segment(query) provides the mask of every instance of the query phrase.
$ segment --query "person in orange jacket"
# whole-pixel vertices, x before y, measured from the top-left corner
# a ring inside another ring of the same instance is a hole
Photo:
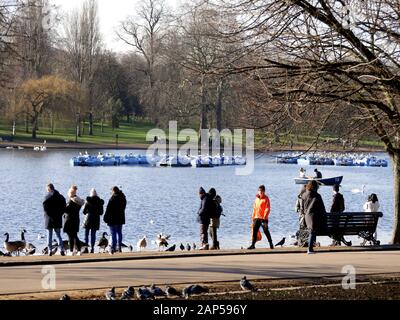
[[[258,193],[255,200],[254,205],[252,219],[253,223],[252,244],[248,249],[255,249],[255,245],[257,240],[257,234],[261,225],[267,238],[271,249],[274,248],[270,232],[268,226],[268,220],[270,212],[270,201],[268,197],[265,193],[265,186],[261,185],[258,189]]]

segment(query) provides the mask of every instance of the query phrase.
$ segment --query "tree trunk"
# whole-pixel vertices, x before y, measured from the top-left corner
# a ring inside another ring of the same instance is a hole
[[[38,118],[39,117],[35,117],[32,122],[32,139],[36,139],[37,137],[37,130],[38,124],[37,126]]]
[[[28,113],[26,113],[25,120],[25,132],[28,133],[29,133],[29,117]]]
[[[54,116],[52,115],[50,115],[50,127],[51,135],[55,134],[54,133]]]
[[[222,130],[222,94],[223,80],[220,80],[218,84],[217,91],[216,110],[216,127],[219,132],[223,131]]]
[[[207,111],[208,107],[206,101],[206,97],[204,79],[204,74],[201,79],[201,101],[200,120],[200,130],[203,129],[207,129],[208,125],[207,124]]]
[[[400,244],[400,151],[392,155],[393,165],[393,173],[394,183],[393,187],[394,191],[394,212],[393,225],[392,244]]]
[[[89,135],[91,135],[92,137],[93,133],[93,114],[91,111],[89,114]]]

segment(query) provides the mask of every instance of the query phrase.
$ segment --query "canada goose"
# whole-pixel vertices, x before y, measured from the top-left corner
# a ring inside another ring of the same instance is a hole
[[[6,238],[4,242],[4,247],[8,253],[13,254],[11,253],[16,252],[18,256],[20,252],[21,251],[25,248],[26,244],[26,242],[24,241],[9,241],[9,235],[10,234],[6,233],[4,235]]]
[[[101,249],[103,249],[103,253],[108,246],[109,242],[107,238],[105,237],[109,235],[105,232],[103,232],[102,236],[99,240],[97,244],[97,246]]]
[[[146,236],[145,236],[137,242],[137,248],[140,252],[141,250],[146,248],[147,244]]]

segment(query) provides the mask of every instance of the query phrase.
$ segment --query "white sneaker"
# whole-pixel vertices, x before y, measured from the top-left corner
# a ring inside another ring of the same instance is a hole
[[[77,256],[81,256],[81,253],[80,250],[77,254]]]
[[[315,254],[315,251],[307,251],[307,254]]]
[[[73,252],[69,252],[68,251],[67,256],[73,256],[75,254]]]

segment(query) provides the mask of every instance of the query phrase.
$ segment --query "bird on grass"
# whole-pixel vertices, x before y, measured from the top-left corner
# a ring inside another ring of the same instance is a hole
[[[152,284],[149,289],[153,296],[165,296],[165,292],[160,288],[158,287],[154,284]]]
[[[190,251],[191,249],[191,247],[189,243],[187,243],[186,248],[187,251]]]
[[[121,300],[130,300],[134,295],[134,288],[131,286],[130,286],[125,290],[124,290],[121,296]]]
[[[276,244],[275,243],[275,247],[279,246],[283,247],[283,246],[285,243],[286,238],[284,237],[283,239]]]
[[[141,250],[146,248],[147,247],[147,243],[146,236],[145,236],[137,242],[137,247],[138,251],[142,251]]]
[[[141,300],[154,299],[154,296],[148,288],[142,287],[138,289],[137,294],[137,298]]]
[[[166,290],[165,291],[167,295],[167,297],[170,297],[168,298],[175,296],[181,296],[181,293],[177,291],[174,287],[168,286],[166,286]]]
[[[240,286],[242,290],[247,291],[257,291],[257,289],[251,284],[249,280],[248,281],[245,275],[240,281]]]
[[[115,288],[116,287],[112,287],[110,290],[105,293],[105,296],[107,300],[114,300],[116,299]]]
[[[180,246],[181,251],[184,251],[185,249],[184,245],[181,243]]]
[[[191,295],[197,294],[200,294],[205,293],[209,291],[208,288],[203,287],[199,285],[195,284],[196,285],[191,285],[183,289],[182,294],[187,300]]]
[[[59,299],[62,300],[67,301],[71,300],[70,296],[66,294],[65,294]]]
[[[164,251],[172,252],[175,251],[176,247],[175,243],[174,245]]]

